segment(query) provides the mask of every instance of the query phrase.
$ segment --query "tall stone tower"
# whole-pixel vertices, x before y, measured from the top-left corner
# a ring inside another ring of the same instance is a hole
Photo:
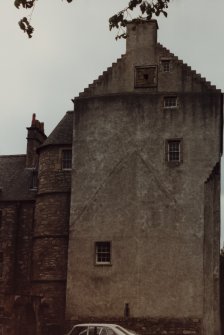
[[[64,322],[65,296],[67,269],[67,257],[68,229],[70,205],[71,169],[72,124],[73,112],[68,112],[47,139],[38,149],[39,157],[39,171],[38,176],[39,180],[38,191],[36,199],[34,222],[32,258],[32,294],[38,296],[42,297],[39,313],[39,318],[40,322],[39,331],[41,335],[58,334],[62,334],[62,326]]]
[[[139,24],[129,23],[126,53],[75,99],[73,149],[72,193],[71,198],[67,283],[66,317],[72,324],[84,320],[106,321],[122,323],[142,333],[156,334],[219,334],[219,287],[220,163],[222,148],[222,93],[157,42],[157,22],[153,20]]]

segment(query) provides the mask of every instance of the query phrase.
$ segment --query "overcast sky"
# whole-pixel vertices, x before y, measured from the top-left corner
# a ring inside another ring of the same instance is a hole
[[[32,18],[32,23],[35,28],[34,37],[30,39],[19,29],[17,21],[28,13],[13,7],[14,0],[0,0],[0,39],[1,43],[0,62],[0,155],[25,153],[26,147],[26,127],[30,125],[32,114],[36,113],[38,119],[45,123],[45,129],[47,136],[50,133],[67,111],[73,109],[72,99],[117,59],[125,50],[125,40],[114,41],[115,32],[109,32],[108,25],[108,18],[125,6],[128,0],[75,0],[70,4],[61,0],[38,0]],[[224,91],[224,22],[223,18],[224,10],[224,0],[171,0],[168,12],[168,18],[159,18],[158,40],[180,58],[213,84]],[[222,206],[224,209],[224,199],[222,195]],[[224,228],[222,240],[224,242]]]

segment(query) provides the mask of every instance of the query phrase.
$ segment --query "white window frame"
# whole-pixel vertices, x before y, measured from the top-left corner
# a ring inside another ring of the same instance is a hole
[[[95,244],[95,264],[98,265],[111,265],[111,241],[96,241]],[[105,260],[103,259],[105,256]],[[104,248],[105,250],[102,249]]]
[[[169,59],[162,59],[161,62],[163,72],[171,72],[171,60]]]
[[[163,100],[163,107],[166,109],[170,109],[179,107],[178,106],[178,101],[177,96],[171,95],[173,96],[169,95],[171,96],[165,96]]]
[[[182,163],[183,159],[183,150],[182,145],[183,147],[182,140],[183,139],[177,138],[173,138],[175,139],[170,139],[166,141],[166,161],[170,164],[178,164]],[[176,159],[175,157],[176,155]]]

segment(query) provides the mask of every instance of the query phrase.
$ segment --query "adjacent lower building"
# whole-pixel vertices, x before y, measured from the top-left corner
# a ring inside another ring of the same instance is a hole
[[[0,215],[1,220],[0,271],[0,324],[3,334],[61,334],[74,324],[84,322],[111,322],[121,324],[142,334],[191,334],[220,335],[219,288],[220,189],[220,161],[222,153],[222,120],[223,106],[222,93],[165,48],[157,42],[157,22],[153,20],[143,23],[128,23],[126,53],[120,58],[74,100],[74,111],[67,113],[47,139],[42,124],[34,118],[28,132],[27,155],[0,157]]]

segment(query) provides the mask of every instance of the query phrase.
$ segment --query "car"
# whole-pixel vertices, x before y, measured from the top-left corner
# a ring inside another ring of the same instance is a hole
[[[87,323],[83,324],[78,324],[73,326],[71,330],[66,334],[68,335],[136,335],[136,333],[126,329],[116,324],[111,324],[91,323]]]

